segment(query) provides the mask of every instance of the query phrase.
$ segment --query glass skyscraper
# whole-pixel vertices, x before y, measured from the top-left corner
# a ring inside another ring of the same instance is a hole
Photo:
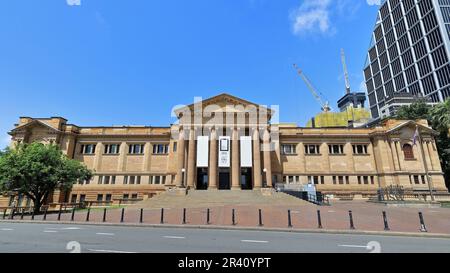
[[[431,104],[441,102],[450,97],[450,0],[383,0],[377,18],[365,64],[364,72],[372,117],[376,120],[392,115],[398,107],[410,103],[418,97],[427,97]]]

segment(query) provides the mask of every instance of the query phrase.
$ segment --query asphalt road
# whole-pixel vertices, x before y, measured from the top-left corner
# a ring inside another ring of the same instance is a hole
[[[267,231],[209,230],[201,229],[132,227],[114,226],[39,224],[14,223],[0,223],[0,253],[68,253],[72,251],[86,253],[192,253],[303,253],[368,253],[372,251],[385,253],[436,252],[443,252],[450,253],[450,239],[390,236],[355,235],[277,232]]]

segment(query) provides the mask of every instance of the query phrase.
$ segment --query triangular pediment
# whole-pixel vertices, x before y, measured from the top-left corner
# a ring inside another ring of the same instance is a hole
[[[266,111],[270,117],[272,114],[272,110],[260,105],[246,100],[226,93],[218,95],[177,109],[176,108],[175,112],[177,116],[187,110],[189,110],[192,114],[197,107],[197,109],[201,108],[202,110],[206,109],[210,112],[225,112],[230,113],[234,112],[237,113],[242,112],[251,107],[258,109],[258,111]]]
[[[13,134],[23,132],[29,130],[40,128],[44,128],[47,130],[57,133],[61,133],[61,131],[53,127],[46,123],[35,119],[25,124],[19,126],[11,130],[10,134]]]
[[[421,134],[434,135],[438,133],[430,127],[424,125],[418,122],[411,120],[409,121],[398,121],[398,123],[397,124],[393,124],[386,132],[387,134],[392,135],[408,136],[409,137],[414,135],[416,131],[416,128],[418,128]]]

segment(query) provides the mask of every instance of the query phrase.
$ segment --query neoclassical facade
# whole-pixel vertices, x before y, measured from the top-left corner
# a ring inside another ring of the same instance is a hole
[[[22,117],[11,131],[12,146],[19,142],[30,143],[35,141],[58,144],[67,156],[82,162],[96,174],[91,181],[81,181],[73,187],[72,192],[62,193],[56,192],[49,202],[109,201],[124,199],[146,199],[164,191],[209,190],[263,190],[282,185],[288,188],[298,188],[308,183],[314,183],[319,191],[330,194],[356,194],[366,197],[376,194],[377,189],[391,185],[400,185],[407,189],[426,193],[430,186],[437,192],[447,192],[434,138],[435,132],[423,121],[401,121],[391,120],[375,128],[303,128],[293,124],[280,123],[274,119],[276,115],[274,110],[227,94],[223,94],[174,110],[179,122],[167,127],[84,127],[71,124],[62,117],[42,118]],[[0,200],[0,206],[11,201],[7,195]]]

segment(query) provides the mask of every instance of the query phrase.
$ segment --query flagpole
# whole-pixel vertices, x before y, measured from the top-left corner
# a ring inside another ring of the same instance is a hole
[[[429,189],[430,195],[432,201],[435,201],[435,196],[434,198],[432,183],[427,164],[424,151],[422,139],[418,125],[416,125],[416,131],[420,147],[423,161],[424,166],[426,174],[427,181]]]

